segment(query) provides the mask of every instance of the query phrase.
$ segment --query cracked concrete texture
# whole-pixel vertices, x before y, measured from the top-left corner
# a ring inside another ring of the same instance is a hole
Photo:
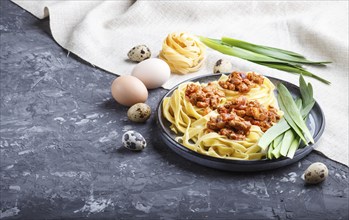
[[[1,94],[0,162],[1,168],[1,218],[16,219],[78,218],[82,217],[99,218],[135,219],[302,219],[348,219],[348,167],[329,160],[323,156],[313,153],[299,162],[277,170],[254,173],[232,173],[215,170],[197,165],[180,157],[164,145],[158,137],[154,113],[146,124],[136,124],[127,120],[127,108],[117,104],[110,95],[110,85],[115,76],[95,68],[59,47],[50,36],[48,20],[39,21],[25,11],[8,1],[1,1],[0,31],[1,35],[1,80],[0,84]],[[301,176],[306,168],[312,163],[318,161],[327,164],[330,172],[329,177],[324,183],[314,186],[305,186]],[[131,152],[121,146],[121,137],[124,132],[131,129],[138,130],[148,141],[147,149],[139,153]],[[162,89],[150,91],[148,103],[154,110],[166,91]]]

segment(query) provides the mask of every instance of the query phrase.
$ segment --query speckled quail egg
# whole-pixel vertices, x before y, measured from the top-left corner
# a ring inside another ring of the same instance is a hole
[[[135,131],[131,130],[124,133],[122,137],[122,142],[124,147],[130,150],[136,151],[140,151],[144,149],[146,146],[146,141],[143,136],[139,133]]]
[[[128,54],[129,59],[136,62],[140,62],[151,57],[151,53],[149,48],[145,45],[139,45],[134,47],[128,52],[127,56]]]
[[[137,103],[129,108],[127,112],[128,119],[134,122],[144,122],[150,117],[151,113],[151,109],[147,104],[143,103]]]
[[[220,59],[215,63],[213,71],[215,73],[230,73],[232,70],[232,65],[230,61],[228,60],[222,59]]]
[[[328,169],[325,164],[318,162],[311,164],[305,171],[304,175],[304,179],[307,184],[316,184],[321,182],[325,180],[328,176]]]

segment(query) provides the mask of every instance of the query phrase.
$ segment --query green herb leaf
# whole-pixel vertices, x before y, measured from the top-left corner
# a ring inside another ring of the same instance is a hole
[[[303,135],[302,131],[293,120],[289,113],[287,112],[286,108],[287,108],[282,99],[278,96],[279,105],[282,111],[284,111],[284,117],[287,122],[289,125],[296,133],[307,146],[308,144],[308,142]]]
[[[272,141],[268,149],[267,156],[267,158],[272,159],[273,157],[272,152],[274,148],[274,142]]]
[[[314,143],[314,141],[311,134],[306,125],[298,108],[291,95],[285,86],[281,83],[278,85],[279,97],[278,95],[279,100],[279,104],[282,103],[282,105],[286,108],[282,109],[285,113],[285,119],[294,130],[301,138],[307,145],[307,141],[305,141],[299,133],[299,129],[301,129],[304,133],[306,137],[310,140],[310,142]],[[298,129],[298,131],[296,127],[300,128]]]
[[[311,77],[320,81],[327,84],[330,84],[330,82],[306,70],[301,66],[295,62],[289,59],[289,60],[276,59],[275,57],[267,56],[265,52],[269,47],[264,47],[264,53],[256,53],[255,50],[251,51],[246,49],[247,48],[251,49],[254,45],[246,43],[250,46],[246,46],[243,48],[229,45],[221,40],[208,38],[200,36],[200,40],[207,46],[211,48],[224,54],[230,55],[262,65],[272,68],[292,73],[296,73],[305,75]],[[276,53],[285,53],[289,56],[293,56],[287,51],[274,48],[270,49],[274,51],[279,51]],[[324,63],[323,61],[319,63]],[[258,45],[256,46],[263,47]]]
[[[278,98],[280,109],[285,111],[284,117],[276,124],[266,131],[257,144],[264,150],[268,149],[267,150],[267,159],[273,159],[273,157],[278,157],[280,152],[280,155],[290,157],[288,158],[293,158],[296,151],[299,147],[301,138],[305,139],[301,130],[292,120],[288,115],[287,111],[284,110],[286,108],[283,101],[280,98],[280,90]],[[296,99],[294,102],[298,110],[300,111],[303,121],[306,121],[308,115],[315,103],[313,96],[313,89],[310,83],[307,84],[302,76],[300,76],[299,83],[301,97]],[[289,117],[291,122],[290,123],[294,125],[294,127],[290,126],[285,118]],[[280,136],[283,137],[280,148],[278,148],[279,141]],[[296,126],[296,130],[292,129]],[[303,142],[307,145],[306,141]],[[299,133],[296,133],[298,130]],[[297,135],[299,134],[300,132],[300,136]]]
[[[291,145],[291,144],[295,138],[295,134],[294,133],[291,129],[289,130],[284,133],[284,137],[281,144],[280,154],[283,156],[287,156],[287,154]]]
[[[277,63],[259,62],[254,62],[261,65],[268,66],[268,67],[284,71],[292,73],[303,74],[303,75],[311,77],[320,81],[326,84],[331,84],[331,82],[312,73],[299,66],[288,64],[281,64],[281,65]]]
[[[262,45],[253,44],[248,42],[235,39],[226,37],[222,37],[222,42],[234,47],[238,47],[247,50],[260,54],[261,54],[281,60],[298,63],[312,64],[323,65],[332,62],[326,61],[311,61],[306,59],[302,56],[299,56],[299,54],[289,51],[286,52],[282,50],[275,48],[266,47]],[[292,55],[294,54],[298,54],[296,56]]]
[[[278,136],[273,142],[273,150],[271,151],[271,155],[270,159],[272,159],[272,157],[278,158],[280,157],[280,153],[281,145],[283,138],[284,135],[282,134]]]
[[[267,149],[267,148],[274,139],[291,128],[290,127],[284,118],[282,118],[278,123],[274,125],[266,131],[260,139],[258,143],[258,147],[259,145],[263,150]]]
[[[288,151],[287,156],[288,157],[291,159],[293,158],[296,151],[299,147],[300,142],[300,138],[298,137],[296,137],[292,142],[290,146]]]
[[[222,53],[244,59],[249,61],[256,62],[263,62],[278,63],[289,64],[287,63],[289,62],[276,59],[260,54],[249,51],[241,48],[228,46],[220,41],[215,39],[211,39],[203,37],[200,37],[200,40],[207,46]]]

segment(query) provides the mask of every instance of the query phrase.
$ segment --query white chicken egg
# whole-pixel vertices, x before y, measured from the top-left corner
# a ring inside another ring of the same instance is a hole
[[[148,89],[152,89],[157,88],[164,84],[169,78],[171,73],[169,65],[164,61],[160,59],[156,58],[151,58],[141,62],[135,66],[131,74],[131,75],[136,77],[141,80]]]

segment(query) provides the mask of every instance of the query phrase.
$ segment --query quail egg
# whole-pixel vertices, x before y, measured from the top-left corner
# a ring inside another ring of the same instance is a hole
[[[215,63],[213,71],[215,73],[228,73],[232,71],[232,65],[230,61],[224,59],[220,59]]]
[[[140,62],[151,57],[151,53],[149,48],[145,45],[139,45],[134,47],[128,52],[127,56],[128,54],[129,59],[136,62]]]
[[[325,180],[328,176],[328,169],[325,164],[318,162],[311,164],[305,171],[304,175],[304,179],[307,184],[316,184],[321,182]]]
[[[151,113],[151,109],[147,104],[143,103],[137,103],[129,108],[127,112],[128,119],[134,122],[144,122],[150,117]]]
[[[124,147],[130,150],[136,151],[140,151],[144,149],[146,146],[146,141],[143,136],[139,133],[135,131],[131,130],[124,133],[122,137],[122,142]]]

